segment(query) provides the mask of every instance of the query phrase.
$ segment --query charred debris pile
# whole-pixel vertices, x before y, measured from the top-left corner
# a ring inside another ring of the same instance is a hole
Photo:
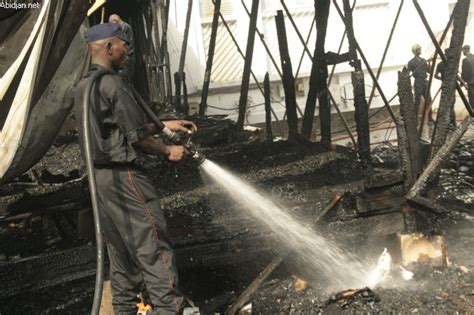
[[[269,143],[261,140],[258,134],[236,132],[229,121],[211,121],[201,133],[213,132],[218,142],[201,144],[210,159],[231,170],[269,195],[294,216],[325,233],[328,238],[344,244],[373,263],[384,248],[393,243],[397,233],[405,229],[404,219],[400,210],[406,202],[404,180],[400,167],[398,149],[388,143],[378,146],[372,151],[373,161],[369,166],[364,166],[356,152],[349,148],[336,146],[328,152],[319,144],[302,145],[284,141]],[[87,186],[77,141],[60,140],[33,169],[10,183],[0,187],[2,206],[0,264],[2,268],[0,293],[7,298],[2,304],[5,311],[15,309],[20,301],[26,301],[25,309],[73,310],[83,306],[86,310],[91,300],[95,259]],[[342,309],[368,311],[413,310],[428,305],[435,311],[468,310],[472,305],[472,256],[468,249],[473,247],[472,216],[472,186],[474,182],[472,159],[474,140],[464,140],[457,145],[444,163],[434,199],[444,211],[425,210],[431,231],[445,236],[453,265],[436,268],[427,266],[425,271],[415,274],[414,284],[362,291],[348,297],[338,297],[322,284],[311,281],[308,289],[296,289],[296,279],[306,279],[304,268],[298,265],[297,256],[284,258],[244,303],[256,313],[317,310]],[[280,252],[272,246],[272,235],[214,188],[206,186],[196,167],[187,165],[171,166],[162,161],[149,160],[147,166],[161,196],[172,240],[176,250],[184,288],[207,310],[223,311],[236,301],[239,295]],[[46,288],[50,292],[63,291],[68,298],[59,298],[51,305],[51,299],[39,292]],[[435,289],[429,286],[441,279],[443,284]],[[413,290],[423,293],[413,297]]]

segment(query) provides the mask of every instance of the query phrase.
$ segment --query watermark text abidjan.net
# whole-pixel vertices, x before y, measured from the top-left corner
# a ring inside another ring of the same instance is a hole
[[[18,0],[0,0],[0,8],[3,9],[11,9],[15,10],[26,9],[39,9],[40,5],[39,1],[34,1],[22,0],[24,1]]]

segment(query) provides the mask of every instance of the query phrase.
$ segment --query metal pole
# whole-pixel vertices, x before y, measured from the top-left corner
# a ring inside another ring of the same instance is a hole
[[[346,28],[345,30],[344,28],[344,32],[341,38],[341,39],[337,53],[340,54],[347,32]],[[331,70],[328,81],[328,86],[330,86],[335,70],[337,64],[334,64]],[[351,10],[352,13],[354,9],[357,1],[358,0],[354,0],[353,3]]]
[[[258,28],[256,26],[255,30],[260,39],[260,40],[264,47],[268,55],[279,75],[282,80],[283,76],[280,69],[273,56],[269,48],[264,39],[264,35],[260,32]],[[248,16],[250,17],[250,13],[246,5],[245,4],[244,0],[240,0]],[[297,109],[301,116],[303,116],[303,113],[297,103]]]
[[[182,44],[178,70],[178,77],[175,81],[176,95],[176,107],[179,108],[181,104],[181,85],[184,80],[183,74],[187,47],[189,32],[190,23],[193,3],[193,0],[188,0],[188,5],[185,23],[185,27],[183,36],[183,40]],[[187,105],[185,102],[185,108]]]
[[[219,16],[223,24],[230,36],[236,48],[241,56],[245,61],[245,56],[240,47],[238,43],[223,16],[219,11]],[[254,71],[250,70],[250,73],[262,95],[263,96],[265,95],[263,90],[256,76],[253,72]],[[276,114],[272,108],[271,109],[272,113],[276,121],[279,122],[279,120]]]
[[[264,35],[260,32],[258,28],[256,26],[255,30],[260,39],[260,40],[264,47],[269,57],[278,73],[280,77],[281,78],[282,78],[282,74],[280,69],[271,52],[265,40],[264,39]],[[244,0],[241,0],[241,2],[248,16],[251,17],[250,13],[246,5],[245,4]]]
[[[247,41],[247,46],[245,56],[244,66],[242,78],[240,95],[239,104],[239,110],[237,124],[237,129],[242,130],[243,128],[246,112],[250,75],[254,47],[255,37],[255,32],[258,14],[259,0],[252,0],[252,7],[250,20],[249,25]]]
[[[368,72],[372,79],[384,103],[384,105],[387,109],[394,123],[397,119],[390,106],[388,101],[385,96],[385,95],[374,74],[370,67],[370,66],[361,49],[355,38],[354,39],[354,43],[356,47],[355,47],[357,51],[360,55],[366,67]],[[345,21],[345,18],[340,8],[335,0],[333,0],[333,2],[342,20]]]
[[[295,21],[293,20],[292,16],[289,11],[285,3],[284,4],[284,0],[280,0],[281,3],[283,8],[285,11],[289,19],[299,38],[303,45],[304,49],[312,61],[313,59],[312,55],[311,53],[305,44],[305,41],[302,36],[299,30],[296,25]]]
[[[169,104],[172,104],[172,88],[171,77],[170,64],[170,60],[167,42],[168,19],[169,13],[169,8],[170,4],[169,0],[166,3],[162,0],[161,11],[162,25],[162,36],[161,40],[162,40],[161,46],[162,52],[162,60],[161,60],[165,77],[166,83],[166,94]]]
[[[220,12],[221,0],[215,0],[214,5],[214,12],[211,30],[210,40],[207,60],[202,91],[201,97],[201,101],[199,111],[199,115],[202,116],[205,114],[207,105],[207,99],[209,91],[210,80],[213,62],[216,40],[217,34],[217,30],[219,19]]]
[[[400,14],[402,8],[405,0],[401,0],[396,16],[387,41],[383,54],[376,76],[377,80],[379,79],[385,59],[394,33],[395,28],[397,24]],[[370,108],[371,103],[373,99],[375,92],[375,86],[373,86],[371,90],[371,91],[368,102],[368,107]]]

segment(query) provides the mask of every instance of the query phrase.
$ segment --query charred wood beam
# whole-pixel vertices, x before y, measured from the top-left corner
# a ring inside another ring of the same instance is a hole
[[[271,122],[271,96],[270,83],[268,71],[265,75],[264,82],[264,91],[265,109],[265,113],[266,131],[267,141],[272,142],[273,140],[273,136]]]
[[[354,92],[354,96],[355,116],[356,126],[358,137],[357,146],[360,157],[364,163],[368,163],[370,160],[370,137],[369,128],[368,107],[366,98],[365,93],[365,88],[364,73],[361,71],[354,71],[351,76]]]
[[[390,106],[389,102],[386,97],[371,68],[366,58],[355,37],[352,37],[351,41],[353,42],[357,51],[362,59],[367,70],[367,71],[371,77],[384,103],[384,105],[389,113],[393,121],[396,122],[397,119],[395,115]],[[345,24],[345,18],[336,0],[332,0],[338,13],[340,17],[343,21]],[[345,10],[346,11],[350,12],[348,11],[350,10]],[[349,52],[353,54],[351,51]],[[349,39],[349,34],[348,37]]]
[[[295,83],[292,70],[291,59],[289,55],[284,18],[282,10],[278,10],[275,18],[281,62],[281,66],[283,71],[283,78],[282,82],[284,87],[286,109],[288,117],[289,136],[289,140],[292,141],[296,140],[298,136],[297,125],[296,100],[295,87]]]
[[[167,36],[169,15],[170,4],[170,0],[161,0],[161,5],[160,9],[161,13],[162,31],[161,44],[161,66],[162,64],[166,85],[166,99],[171,106],[173,100],[172,93],[172,85],[171,74],[170,59],[168,47],[168,40]]]
[[[347,32],[347,31],[345,28],[343,34],[341,37],[340,43],[339,45],[337,54],[340,54]],[[331,70],[328,81],[328,86],[330,86],[335,70],[336,64],[334,64]],[[352,13],[355,7],[356,3],[357,0],[354,0],[351,9]],[[351,54],[347,53],[349,56],[348,55],[349,60],[346,61],[350,61],[350,55]]]
[[[356,41],[353,27],[352,8],[351,8],[348,0],[343,0],[343,11],[344,9],[343,21],[345,25],[349,46],[349,53],[351,57],[351,64],[356,71],[362,71],[361,63],[357,55],[357,43]],[[338,9],[336,0],[333,0],[333,1]]]
[[[340,63],[349,62],[351,59],[351,57],[349,53],[347,53],[341,54],[332,52],[328,51],[330,52],[326,52],[325,56],[326,64],[329,65],[335,65]]]
[[[209,47],[204,78],[203,86],[201,94],[201,100],[199,110],[199,115],[204,116],[206,111],[208,95],[212,68],[215,49],[217,33],[217,29],[218,25],[220,12],[221,0],[214,0],[214,11],[212,23]]]
[[[456,86],[459,86],[457,79],[457,75],[467,20],[470,2],[469,0],[459,0],[456,4],[453,11],[453,28],[449,51],[447,56],[443,60],[446,58],[446,68],[444,76],[445,80],[442,80],[442,90],[440,104],[438,111],[435,129],[433,135],[430,158],[432,159],[440,148],[446,141],[449,132],[450,114],[454,105],[455,91]],[[419,4],[414,0],[418,10],[421,10]],[[429,27],[426,23],[426,27],[429,28]]]
[[[414,196],[414,197],[408,200],[407,201],[411,204],[417,207],[421,207],[432,211],[438,214],[443,213],[448,213],[447,209],[443,206],[427,198],[420,196]]]
[[[193,0],[188,0],[188,5],[185,23],[185,27],[184,31],[182,44],[179,63],[177,75],[175,72],[175,91],[176,89],[175,98],[175,105],[178,110],[187,114],[189,109],[189,107],[185,99],[183,108],[181,110],[181,86],[185,79],[184,76],[184,68],[187,48],[189,32],[191,16],[193,3]]]
[[[400,163],[400,167],[403,171],[405,176],[405,187],[408,191],[416,179],[411,172],[413,168],[409,150],[408,139],[406,132],[405,124],[403,119],[399,119],[396,124],[397,131],[398,147]]]
[[[368,106],[365,94],[365,82],[360,60],[357,57],[357,42],[354,35],[352,15],[352,9],[349,3],[349,0],[343,0],[344,13],[344,17],[341,15],[345,24],[349,45],[349,53],[351,57],[351,64],[354,68],[354,71],[351,76],[354,94],[355,118],[358,137],[357,146],[359,155],[365,165],[370,161],[370,136],[369,129]],[[339,13],[342,14],[339,7],[337,5],[337,1],[333,0]]]
[[[255,30],[260,39],[260,40],[266,51],[271,61],[278,73],[278,74],[282,80],[283,79],[283,75],[278,65],[275,60],[273,55],[270,50],[265,40],[264,39],[264,35],[260,32],[258,28],[256,26]],[[251,17],[251,15],[244,1],[245,0],[241,0],[241,2],[248,16]],[[296,104],[298,112],[299,112],[302,117],[303,113],[300,108],[298,104]],[[298,73],[298,69],[296,74],[295,77],[297,77]],[[302,60],[301,58],[300,65]]]
[[[415,109],[409,71],[405,68],[400,72],[398,72],[398,93],[400,101],[400,110],[401,118],[404,123],[405,133],[407,137],[407,142],[411,169],[405,169],[407,176],[406,180],[407,187],[410,187],[415,181],[421,171],[420,137],[417,128],[417,114]]]
[[[429,100],[430,91],[435,72],[436,66],[436,62],[438,55],[438,53],[436,49],[435,51],[431,66],[430,76],[429,79],[427,89],[425,96],[425,100]],[[419,134],[422,135],[423,133],[424,124],[425,120],[425,113],[428,113],[431,107],[435,100],[435,98],[429,102],[425,102],[423,109],[419,130]],[[452,23],[454,18],[454,14],[451,14],[448,22],[439,41],[440,45],[443,43],[445,38]]]
[[[389,46],[390,46],[395,29],[405,0],[401,0],[399,7],[397,11],[396,16],[391,29],[382,57],[376,76],[377,80],[379,79],[383,66],[388,50]],[[371,91],[368,102],[368,107],[370,108],[375,92],[375,85],[374,85],[371,90]]]
[[[250,75],[251,68],[253,55],[254,46],[255,38],[255,33],[258,14],[259,0],[252,0],[252,6],[248,32],[247,43],[243,73],[242,78],[240,95],[239,104],[239,110],[237,122],[237,127],[240,131],[243,129],[244,122],[246,115]]]
[[[305,51],[311,60],[313,60],[313,57],[306,44],[305,45],[305,41],[302,36],[293,18],[284,1],[285,0],[280,0],[282,6],[293,27],[297,34],[297,35],[301,42],[302,42],[304,51]],[[316,11],[316,16],[318,13],[318,11]],[[317,22],[317,17],[316,19],[316,24]]]
[[[237,299],[232,305],[230,309],[224,314],[228,315],[232,315],[237,314],[241,307],[243,307],[246,302],[248,302],[251,295],[258,290],[262,284],[275,269],[280,265],[283,260],[283,256],[276,256],[263,270],[241,294]]]
[[[232,32],[225,19],[223,15],[219,12],[219,15],[222,22],[233,42],[237,50],[243,59],[245,60],[245,56],[238,43],[238,42]],[[254,81],[262,95],[263,97],[264,95],[264,91],[261,86],[260,83],[257,78],[253,71],[250,68],[250,74],[251,74]],[[273,116],[278,123],[279,121],[278,117],[276,114],[273,109],[272,107],[271,110]]]
[[[467,130],[472,121],[471,117],[467,116],[464,120],[450,135],[442,147],[436,152],[428,165],[409,191],[406,197],[409,200],[416,196],[424,194],[428,184],[439,174],[442,164],[451,152]]]
[[[458,36],[459,31],[464,33],[465,24],[460,20],[464,20],[463,15],[468,14],[470,1],[468,0],[459,0],[456,4],[455,9],[453,12],[453,15],[458,15],[459,18],[453,17],[455,22],[457,19],[457,27],[456,26],[456,21],[454,24],[453,33],[451,43],[453,43],[453,39]],[[437,52],[444,62],[448,62],[443,50],[437,40],[433,32],[430,27],[428,22],[417,0],[413,0],[416,9],[428,33]],[[464,104],[466,109],[470,116],[474,116],[474,111],[457,81],[455,87]],[[462,30],[460,24],[464,24],[464,28]],[[455,28],[457,28],[456,33],[456,37],[455,34]],[[460,39],[455,39],[456,43]],[[450,47],[455,48],[455,46],[450,45]],[[461,9],[456,10],[457,6]],[[468,10],[464,12],[463,10]]]
[[[319,112],[321,128],[321,142],[324,147],[329,149],[331,145],[331,129],[330,106],[327,88],[328,70],[325,55],[324,43],[325,43],[330,4],[330,0],[314,1],[316,22],[317,35],[313,60],[310,77],[309,88],[302,125],[302,135],[309,139],[311,135],[313,125],[316,102],[316,98],[318,98],[319,104]]]
[[[282,73],[279,67],[264,38],[264,35],[259,31],[258,27],[255,27],[255,30],[270,59],[272,63],[277,71],[281,79],[283,77]],[[249,18],[251,18],[251,14],[246,5],[244,1],[245,0],[241,0],[241,3]]]
[[[149,39],[145,41],[144,45],[149,46],[148,59],[146,67],[148,75],[149,86],[148,89],[150,94],[149,97],[151,102],[158,102],[164,105],[166,98],[166,91],[163,73],[163,69],[161,66],[162,55],[160,35],[159,30],[159,21],[156,13],[157,9],[155,1],[150,1],[150,5],[149,9],[152,17],[152,24],[151,28],[147,28],[147,33],[151,34]],[[145,34],[142,34],[141,38],[144,38]],[[159,91],[155,90],[159,86]],[[147,21],[146,17],[144,21]]]

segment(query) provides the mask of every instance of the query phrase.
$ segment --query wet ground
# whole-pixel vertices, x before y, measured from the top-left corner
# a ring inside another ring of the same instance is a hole
[[[335,294],[340,291],[333,289],[315,275],[306,275],[304,268],[298,267],[294,256],[287,259],[250,299],[253,314],[291,313],[298,314],[351,312],[444,313],[474,313],[474,256],[471,251],[474,246],[474,209],[473,197],[474,175],[474,140],[464,140],[450,157],[442,172],[439,186],[436,191],[438,201],[450,211],[436,215],[436,226],[446,239],[451,266],[442,268],[420,267],[414,269],[414,280],[395,284],[389,280],[384,286],[362,291],[349,298],[337,300]],[[206,153],[215,161],[233,170],[243,178],[255,183],[277,201],[295,207],[297,213],[304,217],[321,209],[340,187],[360,186],[359,182],[367,175],[360,167],[354,154],[342,148],[338,149],[342,157],[327,163],[316,162],[311,156],[320,152],[319,148],[302,149],[283,143],[263,144],[227,146],[216,150],[207,149]],[[320,229],[328,238],[333,239],[371,264],[375,262],[394,234],[403,229],[403,219],[399,212],[389,211],[379,215],[360,216],[353,197],[350,193],[314,228]],[[239,264],[181,268],[182,288],[207,313],[223,312],[277,253],[267,253]],[[0,300],[0,314],[88,314],[92,299],[94,278],[89,277],[41,291],[37,290]],[[55,241],[55,235],[45,235],[36,215],[1,223],[0,231],[1,244],[0,262],[83,244],[88,242],[72,238]],[[210,193],[195,188],[204,183],[189,181],[189,176],[200,177],[194,168],[171,168],[165,165],[164,178],[174,178],[172,185],[164,186],[162,178],[154,178],[166,208],[180,209],[193,199],[221,197],[216,192]],[[82,174],[78,167],[81,163],[75,146],[65,144],[52,148],[49,154],[36,168],[49,171],[41,178],[52,183],[81,178]],[[397,148],[386,143],[374,149],[374,166],[391,171],[397,170]],[[294,276],[311,278],[309,288],[300,292],[295,290]],[[24,179],[7,187],[2,187],[3,197],[28,181]],[[223,215],[219,211],[211,209],[210,215]],[[225,198],[219,202],[213,201],[215,207],[225,202]],[[259,226],[249,226],[250,233]]]

